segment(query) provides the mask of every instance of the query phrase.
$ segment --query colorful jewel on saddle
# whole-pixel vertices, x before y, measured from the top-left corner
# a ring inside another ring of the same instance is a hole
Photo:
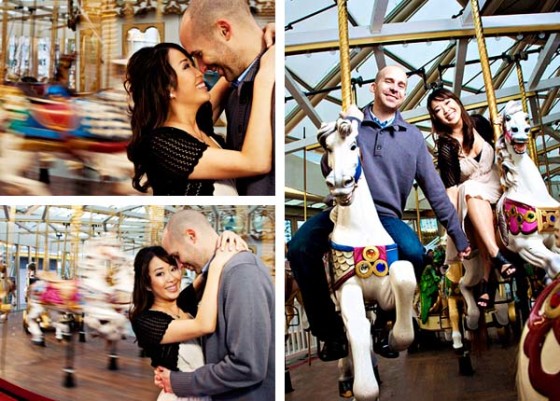
[[[554,229],[554,225],[560,216],[560,208],[551,208],[531,206],[514,200],[506,198],[503,205],[503,208],[507,226],[511,234],[515,235],[522,234],[528,235],[538,231],[539,233],[546,232],[552,232]]]
[[[334,270],[334,280],[333,289],[338,289],[346,280],[355,275],[361,278],[368,278],[374,275],[380,277],[386,276],[389,272],[389,267],[394,261],[398,260],[397,244],[383,245],[379,246],[353,247],[338,244],[331,242]]]

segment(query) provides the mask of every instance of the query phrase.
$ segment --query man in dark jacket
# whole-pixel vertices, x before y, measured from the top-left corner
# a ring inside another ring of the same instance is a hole
[[[226,100],[225,109],[227,120],[227,133],[226,144],[229,149],[241,150],[248,125],[252,103],[254,79],[259,67],[260,57],[267,47],[263,31],[257,24],[252,15],[246,0],[191,0],[181,22],[180,33],[181,44],[195,59],[199,69],[203,72],[210,70],[217,72],[231,84]],[[274,156],[273,167],[269,173],[254,177],[237,179],[237,190],[240,195],[274,195],[275,179]],[[271,120],[272,128],[274,133],[274,105],[273,103]],[[274,93],[270,101],[274,103]]]

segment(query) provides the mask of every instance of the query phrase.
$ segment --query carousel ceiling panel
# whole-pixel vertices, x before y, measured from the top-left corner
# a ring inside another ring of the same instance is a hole
[[[195,209],[205,214],[220,231],[226,229],[257,236],[262,235],[267,220],[274,221],[274,208],[270,206],[165,206],[82,206],[79,222],[74,222],[75,210],[72,206],[0,206],[0,244],[15,244],[43,250],[47,245],[52,253],[65,249],[70,250],[71,242],[79,238],[81,243],[89,238],[99,236],[109,232],[117,234],[123,241],[128,250],[133,250],[149,242],[154,227],[161,232],[166,221],[176,211],[185,208]]]
[[[456,85],[461,86],[461,98],[469,110],[483,113],[488,116],[486,95],[469,1],[417,0],[413,1],[382,0],[373,2],[366,0],[348,0],[351,75],[358,105],[364,105],[371,101],[370,85],[381,65],[388,64],[400,64],[410,72],[407,98],[402,108],[404,117],[417,124],[424,133],[429,148],[433,148],[433,140],[426,108],[426,95],[433,86],[442,84],[451,89]],[[479,0],[493,83],[500,111],[508,100],[521,98],[515,60],[520,66],[528,98],[535,99],[547,128],[536,142],[539,152],[546,146],[548,158],[543,157],[538,161],[548,160],[550,169],[540,165],[541,171],[549,170],[554,192],[557,196],[560,180],[555,169],[558,151],[558,139],[551,134],[556,132],[560,118],[560,108],[557,95],[560,82],[559,32],[560,28],[559,0],[536,2],[529,0]],[[337,117],[341,107],[337,10],[329,0],[312,2],[293,0],[285,3],[286,35],[286,69],[294,78],[286,92],[286,155],[293,155],[285,162],[300,164],[296,159],[304,157],[308,162],[317,163],[322,152],[317,149],[315,135],[320,121],[330,121]],[[306,190],[294,183],[292,177],[286,175],[286,186],[299,191]],[[309,99],[309,106],[304,107],[297,97]]]

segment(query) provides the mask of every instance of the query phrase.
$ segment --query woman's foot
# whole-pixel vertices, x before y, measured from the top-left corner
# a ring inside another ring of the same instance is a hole
[[[483,310],[487,309],[491,307],[493,303],[493,298],[491,298],[491,296],[493,292],[489,285],[487,281],[483,279],[481,282],[480,287],[480,294],[477,300],[477,304],[479,308]]]
[[[491,258],[493,266],[497,269],[500,275],[504,279],[508,279],[512,278],[515,274],[516,270],[515,266],[510,262],[502,255],[499,250],[495,257]]]

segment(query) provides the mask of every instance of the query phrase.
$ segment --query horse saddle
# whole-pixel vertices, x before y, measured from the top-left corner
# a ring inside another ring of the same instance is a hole
[[[383,245],[359,247],[355,247],[337,244],[331,241],[331,251],[333,259],[334,271],[334,278],[333,289],[336,290],[346,281],[355,275],[361,278],[368,278],[373,275],[380,277],[386,276],[389,272],[389,267],[394,261],[398,260],[398,252],[396,244]]]
[[[504,224],[512,235],[516,235],[520,234],[529,235],[537,232],[542,233],[546,232],[551,233],[554,231],[554,226],[557,220],[560,219],[560,208],[556,207],[538,207],[529,205],[506,197],[503,204],[503,216],[505,220]]]

